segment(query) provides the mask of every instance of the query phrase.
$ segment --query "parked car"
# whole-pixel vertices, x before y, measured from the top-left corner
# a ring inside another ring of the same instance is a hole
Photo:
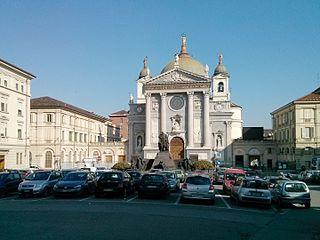
[[[89,195],[94,193],[96,186],[96,182],[94,173],[84,170],[78,170],[80,171],[76,171],[70,172],[64,176],[61,180],[54,185],[53,189],[53,193],[54,197],[71,196],[76,196]]]
[[[134,184],[133,180],[130,175],[126,172],[124,171],[113,170],[111,171],[105,172],[101,175],[97,181],[97,186],[95,192],[95,197],[99,197],[112,194],[113,195],[120,195],[124,197],[126,197],[134,192]]]
[[[171,192],[178,192],[180,188],[180,180],[178,179],[176,174],[175,171],[164,171],[160,172],[160,173],[165,175],[167,178],[169,183],[169,187]]]
[[[271,207],[272,199],[270,190],[269,190],[267,181],[254,177],[245,177],[243,178],[238,178],[234,184],[231,191],[230,196],[231,198],[235,200],[236,204],[239,205],[242,203],[250,203],[261,204],[267,207]]]
[[[157,173],[147,173],[142,176],[139,187],[138,192],[138,198],[142,198],[149,195],[154,196],[160,196],[165,199],[167,198],[167,197],[170,193],[169,183],[167,178],[165,175]]]
[[[290,180],[289,178],[282,176],[267,176],[263,178],[263,179],[267,181],[269,189],[272,189],[278,182],[282,181],[286,181]]]
[[[140,171],[136,170],[129,170],[127,171],[129,175],[130,175],[133,180],[134,185],[134,189],[137,190],[139,186],[142,175],[142,173]]]
[[[157,173],[162,171],[162,169],[158,169],[155,168],[151,169],[150,168],[149,173]]]
[[[184,170],[180,169],[177,169],[173,171],[176,173],[177,177],[181,184],[182,183],[183,183],[185,179],[185,174]]]
[[[310,208],[311,203],[311,199],[310,192],[308,187],[304,182],[295,180],[295,181],[290,180],[288,181],[283,181],[275,185],[272,191],[272,200],[278,204],[281,207],[287,204],[299,204],[303,205],[307,208]]]
[[[22,182],[22,178],[18,170],[10,170],[8,171],[0,172],[0,197],[3,197],[7,195],[8,193],[17,192],[19,184]]]
[[[224,176],[224,171],[217,171],[219,172],[214,172],[213,177],[213,183],[216,184],[223,184]]]
[[[230,169],[226,169],[224,173],[223,188],[224,193],[225,193],[229,194],[233,185],[235,181],[238,177],[245,177],[246,172],[244,171],[246,170],[235,168],[228,168]]]
[[[209,175],[205,174],[191,174],[189,175],[188,175],[185,181],[182,186],[181,196],[180,200],[182,201],[180,202],[186,202],[186,200],[192,200],[190,199],[200,200],[204,200],[208,201],[212,204],[214,204],[215,200],[215,191]]]
[[[61,175],[60,171],[38,170],[31,173],[24,179],[24,181],[19,184],[18,189],[19,196],[21,197],[29,195],[40,195],[47,196],[52,193],[53,186],[61,179]]]

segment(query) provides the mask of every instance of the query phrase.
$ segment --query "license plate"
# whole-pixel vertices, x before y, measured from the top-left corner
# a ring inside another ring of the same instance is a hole
[[[252,192],[251,195],[253,196],[257,196],[257,197],[261,196],[261,193],[257,192]]]
[[[113,189],[105,189],[102,191],[107,192],[113,192]]]
[[[24,190],[22,191],[24,192],[32,192],[32,190],[28,189]]]
[[[157,186],[147,186],[147,188],[157,188]]]

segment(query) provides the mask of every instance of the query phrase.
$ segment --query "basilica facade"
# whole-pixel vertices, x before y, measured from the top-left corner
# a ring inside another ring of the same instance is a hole
[[[147,58],[144,59],[144,66],[137,81],[137,90],[136,99],[130,98],[130,107],[128,119],[129,130],[128,145],[128,160],[140,159],[154,159],[159,151],[159,135],[164,132],[168,138],[168,150],[172,159],[177,161],[187,158],[192,161],[203,160],[218,161],[225,165],[232,165],[232,141],[242,137],[242,108],[231,101],[229,86],[229,75],[220,55],[218,63],[212,75],[209,75],[209,67],[192,58],[187,50],[186,36],[182,36],[182,44],[180,53],[176,55],[174,59],[168,63],[158,75],[151,77]]]

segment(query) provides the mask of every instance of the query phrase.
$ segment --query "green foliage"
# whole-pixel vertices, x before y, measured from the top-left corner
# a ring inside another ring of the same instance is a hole
[[[193,165],[194,169],[197,170],[209,170],[214,169],[214,165],[212,164],[213,163],[206,160],[200,160],[196,162]]]
[[[127,170],[131,168],[130,164],[129,164],[125,162],[120,162],[115,164],[114,164],[112,168],[113,169],[118,170],[123,170],[121,171],[126,170]]]

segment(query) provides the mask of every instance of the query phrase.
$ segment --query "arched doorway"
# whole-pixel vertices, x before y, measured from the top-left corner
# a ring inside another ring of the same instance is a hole
[[[178,137],[173,137],[170,143],[170,150],[171,158],[174,160],[179,160],[184,159],[184,142],[182,138]]]

